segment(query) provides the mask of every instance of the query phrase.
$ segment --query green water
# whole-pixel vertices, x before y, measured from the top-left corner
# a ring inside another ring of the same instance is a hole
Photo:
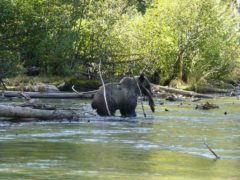
[[[4,122],[0,122],[0,179],[32,179],[36,180],[45,179],[140,179],[202,179],[206,180],[211,179],[240,179],[240,101],[235,98],[223,98],[211,101],[220,106],[220,108],[207,111],[195,110],[196,104],[189,101],[179,102],[165,102],[161,106],[159,100],[156,100],[156,113],[151,113],[145,101],[145,109],[148,116],[146,119],[142,116],[141,107],[138,107],[138,118],[124,120],[120,118],[101,118],[93,116],[76,122],[61,121],[35,122],[16,123]],[[91,111],[90,105],[90,101],[74,100],[55,100],[51,102],[60,105],[76,107],[80,105],[84,107],[85,111]],[[203,142],[208,143],[211,148],[222,158],[217,161],[214,156],[206,147]],[[227,115],[223,114],[227,111]]]

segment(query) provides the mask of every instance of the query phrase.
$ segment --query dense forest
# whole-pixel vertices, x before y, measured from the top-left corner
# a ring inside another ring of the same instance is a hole
[[[204,0],[97,0],[0,0],[0,80],[9,77],[28,72],[33,69],[40,75],[49,75],[68,76],[79,72],[94,73],[98,72],[98,63],[102,61],[102,73],[106,76],[110,75],[120,76],[143,71],[149,76],[155,75],[158,79],[163,84],[175,79],[192,84],[222,80],[238,74],[240,70],[239,25],[239,17],[237,1]]]

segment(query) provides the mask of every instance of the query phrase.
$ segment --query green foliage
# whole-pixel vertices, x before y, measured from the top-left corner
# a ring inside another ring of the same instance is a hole
[[[198,83],[215,79],[224,79],[239,67],[239,33],[237,26],[239,19],[235,5],[229,1],[207,0],[175,0],[171,1],[163,0],[103,0],[99,1],[85,0],[70,1],[56,0],[1,0],[0,5],[0,52],[1,74],[8,74],[1,77],[13,75],[21,71],[13,69],[23,64],[25,68],[33,66],[39,67],[42,75],[58,75],[63,76],[73,74],[80,71],[86,71],[97,72],[100,59],[103,63],[102,70],[104,75],[119,76],[132,73],[136,74],[143,70],[150,75],[156,72],[160,73],[161,83],[168,80],[178,79],[193,83]]]
[[[82,78],[77,78],[75,77],[65,81],[65,85],[63,89],[62,90],[68,91],[72,91],[72,87],[74,84],[74,88],[79,91],[85,91],[94,90],[98,89],[101,85],[101,81],[99,80],[90,79]]]
[[[24,69],[20,66],[19,62],[18,55],[13,53],[13,52],[4,50],[6,51],[0,51],[0,80],[2,80],[2,79],[18,75]]]
[[[172,79],[179,79],[196,83],[200,81],[214,78],[219,79],[224,78],[229,75],[236,66],[239,55],[239,45],[237,42],[239,35],[237,24],[239,18],[238,14],[234,13],[234,9],[227,4],[212,0],[201,1],[199,0],[175,0],[170,2],[165,0],[154,1],[152,8],[149,8],[144,16],[140,15],[136,16],[128,21],[128,31],[122,36],[129,46],[130,51],[140,54],[144,57],[145,61],[141,64],[142,68],[146,67],[153,72],[159,71],[163,80]]]

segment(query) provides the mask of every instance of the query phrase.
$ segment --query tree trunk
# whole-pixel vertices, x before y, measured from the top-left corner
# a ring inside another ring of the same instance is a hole
[[[174,74],[172,79],[178,78],[178,79],[182,80],[183,78],[183,55],[184,51],[180,51],[176,59],[175,65],[174,66],[174,70],[173,74]]]

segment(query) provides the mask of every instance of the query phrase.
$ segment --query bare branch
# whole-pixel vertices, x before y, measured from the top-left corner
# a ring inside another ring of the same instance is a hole
[[[208,149],[215,157],[216,159],[220,159],[220,157],[210,148],[206,142],[204,142],[205,145]]]

